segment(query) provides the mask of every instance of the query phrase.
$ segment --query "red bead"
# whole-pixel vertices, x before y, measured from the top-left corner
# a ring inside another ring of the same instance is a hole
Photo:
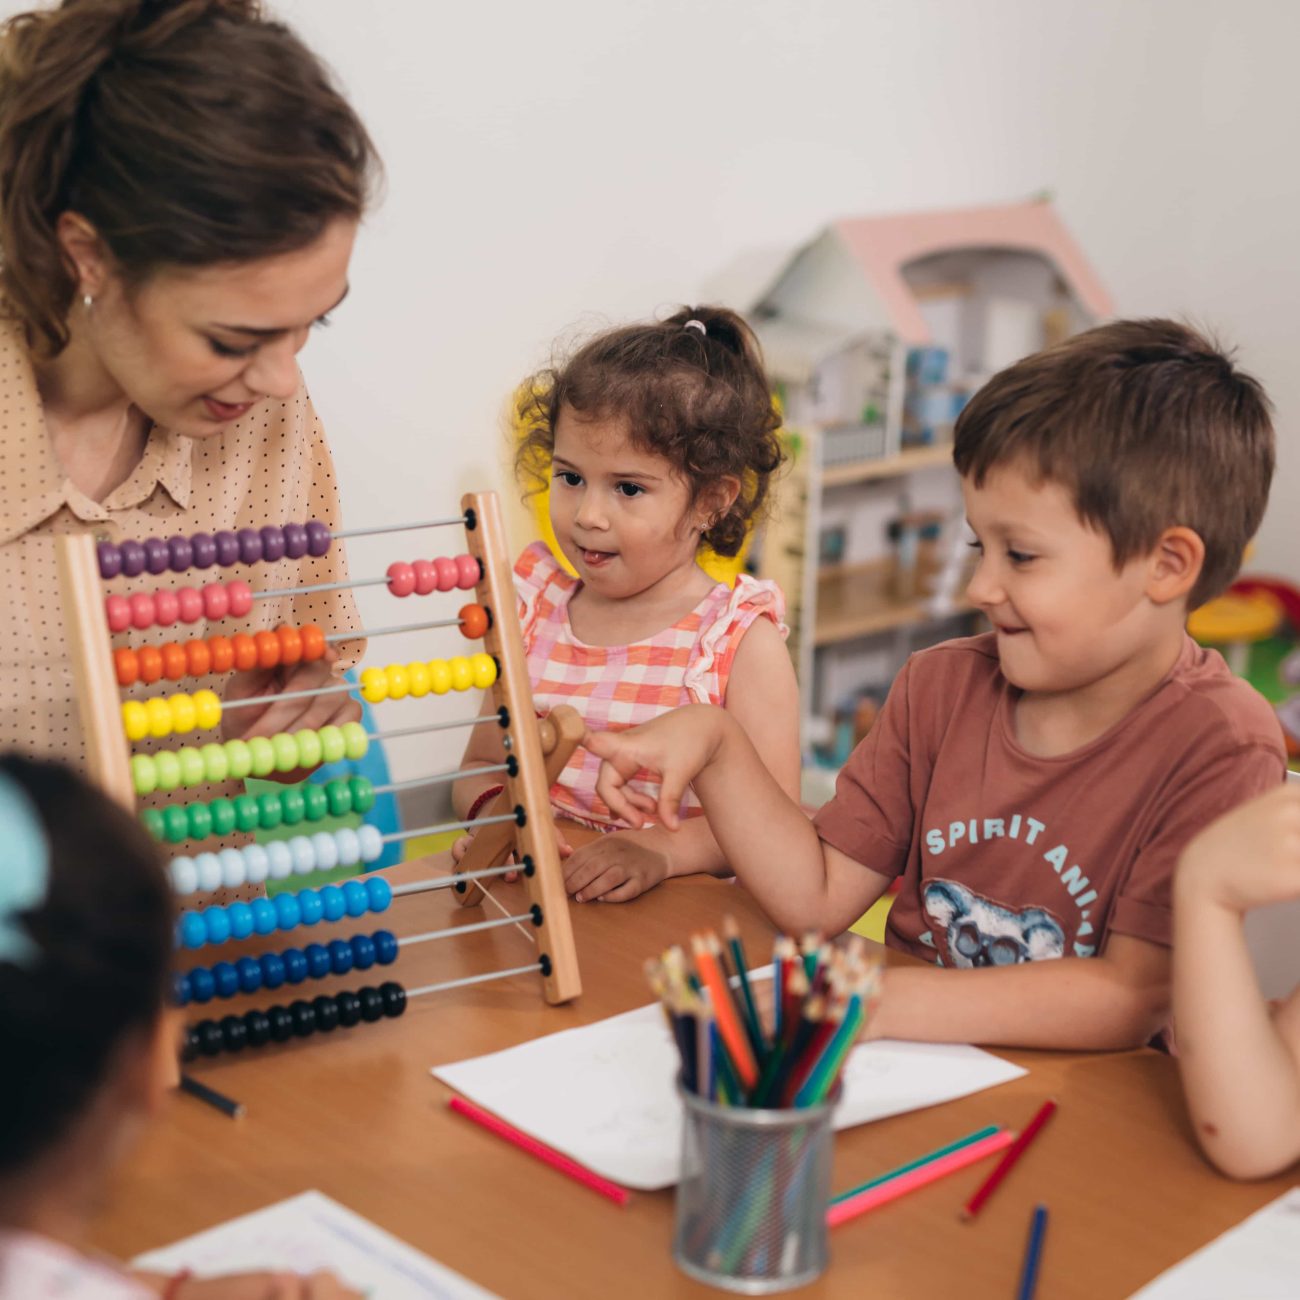
[[[287,665],[299,663],[303,656],[303,640],[299,630],[289,625],[280,625],[276,630],[280,651],[280,662]]]
[[[225,618],[230,609],[230,600],[226,589],[222,584],[212,583],[204,586],[202,590],[205,617],[209,620],[219,620]]]
[[[467,604],[460,609],[459,616],[461,623],[461,632],[467,639],[477,639],[482,637],[488,629],[489,621],[486,609],[482,606],[477,604]]]
[[[188,658],[184,649],[179,643],[171,642],[161,646],[160,651],[164,676],[171,680],[179,680],[185,676],[188,670]]]
[[[478,560],[473,556],[466,553],[456,557],[458,573],[458,586],[462,589],[472,589],[478,584],[481,574]]]
[[[201,639],[193,639],[184,644],[187,662],[187,671],[192,676],[204,676],[212,670],[212,656],[208,641]]]
[[[178,604],[178,610],[180,621],[187,624],[196,622],[204,616],[204,601],[202,595],[197,589],[190,587],[180,588],[176,593]]]
[[[398,597],[408,596],[415,588],[415,575],[411,564],[399,561],[391,564],[386,571],[389,592]]]
[[[168,590],[160,590],[154,593],[154,619],[157,626],[170,627],[176,623],[179,613],[179,602],[175,592]]]
[[[270,669],[278,666],[280,659],[280,644],[279,639],[273,631],[264,630],[257,632],[254,636],[254,642],[256,647],[258,666],[264,669]]]
[[[433,561],[437,577],[437,590],[442,591],[450,591],[457,586],[458,572],[456,561],[449,557],[438,557]]]
[[[160,650],[155,646],[141,646],[138,652],[138,658],[140,673],[140,680],[147,685],[157,682],[162,677],[162,658]]]
[[[302,657],[304,661],[311,662],[323,657],[325,652],[326,644],[323,631],[318,625],[312,624],[302,625],[300,632],[302,643]]]
[[[132,626],[140,630],[144,630],[153,626],[155,613],[153,597],[147,593],[135,593],[129,598]]]
[[[110,631],[115,633],[123,631],[130,626],[131,618],[130,604],[126,596],[115,594],[107,597],[105,601],[105,611]]]
[[[237,633],[231,639],[234,658],[234,666],[237,671],[248,671],[256,667],[258,662],[257,647],[253,637],[245,633]]]
[[[229,596],[229,611],[231,617],[241,618],[247,615],[251,609],[253,601],[252,591],[248,584],[239,580],[234,580],[227,584],[227,589]]]
[[[437,589],[437,571],[433,562],[426,559],[417,559],[412,565],[415,581],[415,594],[425,596]]]
[[[123,687],[127,687],[135,683],[139,677],[139,664],[138,657],[135,651],[129,647],[125,647],[114,650],[114,660],[116,679],[118,684]]]
[[[234,654],[232,642],[229,638],[222,636],[215,636],[207,639],[207,644],[210,654],[212,672],[222,674],[229,672],[234,666]]]

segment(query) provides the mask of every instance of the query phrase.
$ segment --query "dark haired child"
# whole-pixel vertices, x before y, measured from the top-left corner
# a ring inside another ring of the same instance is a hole
[[[585,743],[605,759],[597,789],[612,809],[633,821],[656,807],[631,778],[643,767],[661,776],[660,820],[671,826],[680,793],[692,782],[716,837],[744,883],[782,929],[839,932],[900,878],[902,887],[888,920],[887,942],[929,964],[890,970],[875,1031],[882,1036],[1077,1049],[1115,1049],[1146,1043],[1169,1019],[1172,869],[1188,839],[1220,813],[1282,781],[1285,750],[1270,706],[1184,631],[1186,613],[1228,584],[1264,511],[1275,455],[1268,402],[1258,384],[1194,331],[1168,321],[1120,321],[1081,334],[996,375],[965,409],[956,428],[954,457],[980,559],[967,593],[995,630],[918,652],[901,671],[878,721],[842,771],[835,796],[811,823],[768,775],[748,739],[721,710],[693,706],[621,735],[589,735]]]
[[[134,1274],[86,1249],[87,1224],[101,1201],[109,1172],[151,1115],[160,1108],[175,1078],[178,1023],[165,1007],[173,952],[174,913],[171,892],[155,845],[136,821],[63,766],[10,756],[0,758],[0,1036],[5,1064],[0,1073],[0,1300],[148,1300],[342,1300],[357,1295],[326,1275],[252,1274],[207,1279]]]
[[[579,576],[568,574],[543,542],[525,549],[514,569],[532,688],[539,711],[572,704],[594,730],[629,728],[692,701],[719,706],[746,736],[777,788],[797,799],[799,774],[797,687],[784,642],[783,597],[774,583],[740,575],[733,589],[709,577],[697,562],[702,546],[724,556],[737,555],[782,460],[776,414],[756,341],[740,317],[721,308],[680,309],[666,320],[612,330],[588,342],[561,366],[534,376],[525,386],[520,411],[525,430],[515,463],[522,481],[536,487],[548,481],[550,518],[561,550]],[[691,795],[682,800],[683,829],[675,835],[658,826],[633,831],[594,792],[600,762],[579,749],[551,791],[554,812],[607,833],[565,858],[567,888],[579,900],[627,901],[671,875],[731,871]],[[498,787],[486,776],[458,781],[453,796],[459,815],[471,818]],[[466,766],[502,763],[499,740],[479,727],[465,752]]]

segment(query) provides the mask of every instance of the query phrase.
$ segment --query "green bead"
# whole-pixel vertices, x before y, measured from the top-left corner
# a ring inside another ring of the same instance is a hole
[[[195,786],[204,782],[207,777],[206,769],[202,754],[196,749],[187,746],[178,751],[177,756],[180,764],[182,784],[187,787]]]
[[[248,743],[239,738],[225,743],[225,748],[228,765],[228,775],[231,779],[242,780],[248,776],[252,769],[252,759]]]
[[[156,788],[166,791],[175,790],[181,783],[181,764],[177,754],[171,751],[162,751],[153,756],[153,761],[156,774]]]
[[[323,747],[318,732],[311,729],[304,728],[295,733],[294,737],[298,746],[299,765],[306,768],[314,768],[320,765],[323,754]]]
[[[352,809],[351,793],[346,779],[338,779],[330,781],[325,788],[330,814],[335,817],[346,816]]]
[[[235,830],[237,823],[235,807],[229,799],[219,798],[210,802],[208,806],[211,819],[211,833],[218,836],[227,836]]]
[[[152,756],[144,755],[132,755],[130,762],[131,774],[135,793],[142,796],[152,793],[158,786],[157,766]]]
[[[250,771],[253,776],[264,777],[275,769],[275,750],[270,739],[264,737],[255,737],[247,742],[251,764]]]
[[[352,722],[343,725],[341,729],[345,743],[346,756],[353,761],[357,761],[364,757],[368,749],[368,737],[360,723]]]
[[[275,766],[278,771],[284,773],[292,771],[300,765],[298,744],[294,735],[286,733],[279,733],[272,738],[275,757]]]
[[[165,837],[169,843],[177,844],[189,837],[189,819],[185,806],[173,805],[166,808],[163,814],[165,831]]]
[[[303,821],[305,814],[305,802],[302,792],[294,787],[288,787],[280,791],[280,800],[282,811],[283,823],[288,826],[296,825]]]
[[[344,758],[346,751],[346,743],[341,729],[336,726],[330,725],[320,729],[318,734],[321,741],[323,758],[326,763],[338,762]]]
[[[258,825],[263,829],[274,829],[281,824],[283,817],[283,811],[279,791],[267,791],[257,797],[259,812],[259,820]]]
[[[230,766],[228,754],[224,746],[218,743],[211,742],[202,746],[199,751],[203,758],[205,767],[206,779],[211,782],[220,782],[228,779]]]
[[[188,810],[189,834],[190,838],[201,840],[207,838],[212,833],[212,817],[209,807],[202,803],[197,803],[190,806]]]
[[[308,782],[300,789],[304,800],[304,812],[306,820],[313,823],[322,819],[328,814],[328,800],[325,786]]]
[[[350,778],[351,800],[352,810],[363,815],[369,812],[374,806],[376,799],[372,782],[364,777],[357,776]]]
[[[245,833],[252,832],[260,826],[260,809],[257,797],[246,793],[236,796],[232,804],[235,816],[235,825],[238,831]]]
[[[165,822],[163,812],[157,809],[146,809],[141,812],[141,820],[149,834],[154,838],[161,841],[165,838]]]

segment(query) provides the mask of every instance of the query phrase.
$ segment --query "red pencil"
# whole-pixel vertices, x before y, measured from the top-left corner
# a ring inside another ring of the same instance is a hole
[[[997,1165],[962,1210],[961,1219],[966,1220],[973,1218],[1050,1118],[1057,1108],[1056,1100],[1049,1099],[1041,1107],[1015,1141],[1007,1150]]]
[[[626,1205],[631,1196],[627,1189],[600,1176],[552,1148],[459,1096],[449,1098],[449,1107],[545,1163],[620,1205]]]

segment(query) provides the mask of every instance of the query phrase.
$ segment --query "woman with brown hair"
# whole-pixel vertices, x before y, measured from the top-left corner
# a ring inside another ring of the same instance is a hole
[[[81,747],[54,562],[54,535],[90,531],[100,540],[151,539],[195,570],[212,565],[215,546],[239,545],[242,564],[263,560],[261,527],[315,519],[336,527],[340,510],[331,457],[295,356],[347,293],[348,261],[378,163],[365,129],[314,55],[285,27],[262,16],[257,0],[64,0],[56,7],[11,17],[0,36],[0,650],[0,746],[80,762]],[[360,706],[338,694],[231,712],[227,734],[264,734],[354,719]],[[256,601],[261,627],[316,622],[332,633],[358,626],[347,591]],[[240,675],[240,693],[275,693],[322,685],[360,653],[356,640],[314,664]],[[295,546],[275,564],[273,587],[332,582],[347,576],[340,547],[315,558]],[[177,584],[250,576],[238,567],[183,577]]]

